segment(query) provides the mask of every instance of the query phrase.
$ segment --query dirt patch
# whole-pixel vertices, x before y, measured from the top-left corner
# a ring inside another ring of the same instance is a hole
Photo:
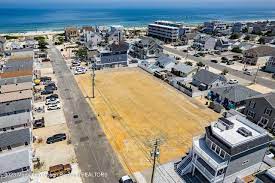
[[[133,173],[151,167],[150,156],[150,152],[154,143],[156,138],[161,142],[159,163],[164,163],[183,156],[191,146],[192,142],[192,137],[202,133],[205,126],[218,117],[218,114],[202,106],[202,104],[183,95],[170,86],[161,82],[152,76],[138,69],[121,69],[117,70],[96,71],[96,84],[95,99],[90,98],[92,97],[91,77],[89,74],[76,76],[76,79],[84,95],[92,108],[97,114],[98,118],[105,133],[113,148],[117,154],[126,171]]]

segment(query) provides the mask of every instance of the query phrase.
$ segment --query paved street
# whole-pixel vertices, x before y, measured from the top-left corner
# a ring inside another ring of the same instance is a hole
[[[77,158],[82,174],[82,179],[84,183],[113,183],[118,182],[118,179],[125,174],[121,165],[118,160],[98,122],[97,119],[91,110],[76,82],[71,72],[68,68],[60,52],[54,46],[50,46],[49,52],[52,62],[54,71],[57,77],[58,82],[57,84],[61,97],[64,101],[63,108],[68,126],[70,130],[71,138],[74,145]],[[77,117],[73,115],[79,115]]]
[[[197,62],[201,62],[211,67],[221,71],[225,69],[229,70],[229,74],[233,75],[240,78],[253,82],[255,77],[254,75],[252,76],[246,75],[244,74],[240,71],[235,70],[229,67],[224,66],[219,64],[213,63],[209,60],[204,59],[200,57],[194,57],[193,55],[189,55],[188,53],[188,58]],[[275,81],[274,81],[267,79],[262,78],[259,76],[258,78],[257,76],[256,83],[272,89],[275,89]],[[176,49],[163,46],[164,50],[180,56],[185,58],[187,55],[187,54],[183,52]]]

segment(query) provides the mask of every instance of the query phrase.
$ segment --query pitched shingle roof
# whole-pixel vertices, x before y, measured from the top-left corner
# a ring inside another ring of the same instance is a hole
[[[271,106],[275,108],[275,93],[274,92],[270,92],[272,93],[262,94],[254,97],[250,97],[253,99],[254,98],[263,98],[269,103],[270,103]]]
[[[196,68],[189,65],[184,64],[182,63],[178,63],[180,64],[176,64],[173,68],[175,69],[173,70],[179,71],[186,74],[190,74],[189,73],[194,71],[195,69],[196,71]]]
[[[16,113],[27,112],[31,111],[32,107],[32,101],[29,99],[24,100],[14,101],[12,102],[0,104],[0,116],[15,114]]]
[[[221,97],[226,98],[231,101],[236,102],[244,101],[245,100],[251,97],[256,96],[262,94],[244,86],[238,85],[229,85],[227,86],[216,88],[211,89],[214,93],[218,93]]]
[[[123,41],[122,41],[118,43],[114,42],[109,46],[110,50],[114,52],[120,52],[127,51],[129,48],[129,44]]]
[[[222,81],[226,82],[227,81],[225,77],[226,76],[216,74],[204,69],[202,69],[196,73],[193,77],[195,80],[201,81],[200,82],[205,84],[208,85],[212,84],[214,82],[219,79]]]
[[[160,66],[161,65],[165,66],[171,63],[176,63],[176,59],[173,57],[168,56],[164,55],[160,56],[158,59],[157,57],[157,62]]]
[[[30,166],[31,158],[31,150],[29,147],[25,147],[25,148],[14,150],[10,152],[0,154],[0,174],[1,174],[14,170],[24,167]],[[6,166],[1,166],[4,165]]]
[[[11,115],[4,116],[0,116],[0,129],[3,128],[5,128],[19,125],[28,124],[31,122],[31,116],[30,112],[22,112],[24,113],[20,113]]]
[[[31,141],[31,135],[30,128],[25,128],[23,129],[10,131],[2,133],[0,133],[0,148],[7,148],[7,146],[20,146],[25,144],[26,141],[29,145]]]

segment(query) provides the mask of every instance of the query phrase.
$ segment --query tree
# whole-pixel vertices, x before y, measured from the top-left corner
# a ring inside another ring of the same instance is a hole
[[[237,53],[242,53],[242,51],[239,47],[235,47],[230,51]]]
[[[248,32],[248,28],[246,26],[242,31],[242,33],[247,33]]]
[[[193,66],[193,63],[189,61],[186,61],[185,64],[191,66]]]
[[[37,48],[42,49],[47,49],[47,47],[48,43],[44,40],[40,40],[38,41],[38,45],[39,47]]]
[[[245,40],[250,40],[252,38],[248,35],[246,35],[244,39]]]
[[[239,39],[241,37],[239,36],[241,35],[234,33],[228,38],[231,39]]]
[[[258,40],[259,44],[265,44],[265,39],[262,37]]]
[[[83,60],[87,58],[88,54],[87,49],[83,48],[81,48],[77,50],[75,54],[79,59]]]
[[[228,72],[228,70],[226,69],[224,69],[221,74],[224,75],[226,75]]]
[[[197,63],[197,66],[200,67],[204,67],[206,65],[200,61],[200,62]]]

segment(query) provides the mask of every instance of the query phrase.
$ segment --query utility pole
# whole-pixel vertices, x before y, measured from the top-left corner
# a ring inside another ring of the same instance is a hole
[[[259,67],[260,67],[258,64],[257,70],[255,74],[254,80],[254,84],[256,84],[256,79],[259,71]]]
[[[151,152],[151,156],[153,159],[153,166],[151,179],[151,183],[155,182],[154,181],[154,176],[155,170],[156,160],[159,156],[160,155],[159,146],[159,139],[156,139],[156,140],[154,144],[153,150]]]
[[[92,98],[95,98],[94,92],[95,88],[95,67],[93,64],[92,69]]]

